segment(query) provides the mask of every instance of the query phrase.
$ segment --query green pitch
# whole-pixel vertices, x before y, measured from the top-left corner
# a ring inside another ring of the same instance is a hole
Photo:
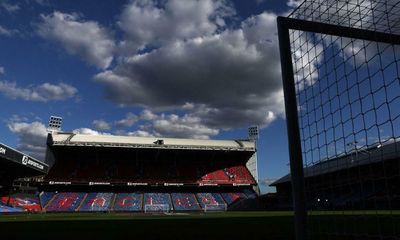
[[[202,213],[159,215],[114,213],[79,213],[0,215],[0,233],[1,239],[80,239],[84,237],[88,239],[181,239],[188,240],[199,239],[206,240],[219,239],[224,240],[239,239],[243,240],[256,239],[294,239],[293,212],[225,212],[223,213]],[[400,211],[342,211],[338,212],[328,211],[310,212],[309,225],[313,239],[352,239],[343,237],[356,236],[400,236]],[[331,237],[336,234],[336,238]]]
[[[6,215],[0,216],[1,239],[56,239],[60,237],[64,239],[81,239],[84,235],[88,239],[151,239],[182,239],[186,240],[199,239],[207,240],[218,239],[241,239],[245,240],[252,239],[265,239],[266,235],[274,239],[293,239],[293,218],[291,212],[226,212],[224,213],[202,213],[163,215],[147,215],[108,213],[79,213],[57,214]]]

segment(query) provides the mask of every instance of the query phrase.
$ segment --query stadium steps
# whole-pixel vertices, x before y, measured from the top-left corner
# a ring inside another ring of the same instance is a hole
[[[228,205],[227,203],[221,194],[219,193],[215,193],[218,194],[220,198],[226,206],[226,211],[228,207]]]
[[[43,206],[41,197],[44,193],[44,191],[43,191],[39,193],[38,198],[39,196],[39,201],[40,205],[42,208],[43,210],[44,208],[44,206]]]
[[[199,198],[198,198],[197,194],[193,193],[196,201],[198,203],[200,211],[204,211],[204,210],[201,205],[200,202]]]
[[[53,194],[55,195],[48,201],[46,205],[42,207],[43,210],[47,210],[47,207],[52,203],[59,193],[55,193],[57,194]]]
[[[193,195],[197,205],[198,206],[200,211],[202,210],[200,209],[202,209],[200,204],[197,198],[195,193],[190,193]]]
[[[141,210],[144,211],[144,204],[145,206],[144,199],[144,193],[141,193]]]
[[[170,204],[171,209],[169,210],[174,211],[174,209],[175,211],[174,206],[172,199],[171,193],[168,193],[168,196]]]
[[[86,199],[88,195],[88,193],[85,193],[85,195],[82,200],[78,207],[74,210],[77,212],[79,212]]]
[[[247,200],[248,200],[247,196],[245,194],[245,198],[241,198],[240,200],[232,202],[231,204],[227,204],[227,208],[228,210],[240,208],[241,205]],[[221,195],[225,202],[227,203],[226,199]]]
[[[114,211],[114,207],[117,195],[117,193],[114,193],[114,195],[112,201],[110,205],[110,210],[108,211]]]

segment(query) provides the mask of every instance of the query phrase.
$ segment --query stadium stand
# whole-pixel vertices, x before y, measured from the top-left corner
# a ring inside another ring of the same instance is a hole
[[[318,209],[400,209],[400,203],[397,201],[390,201],[400,194],[400,176],[393,174],[400,171],[400,163],[399,165],[400,153],[396,150],[400,148],[400,143],[396,140],[380,145],[375,145],[363,151],[363,154],[356,154],[352,153],[346,154],[330,159],[325,160],[304,168],[304,172],[308,201],[308,207]],[[277,191],[278,206],[282,209],[288,209],[292,207],[292,199],[291,176],[288,174],[269,185],[276,187]]]
[[[55,195],[52,200],[48,204],[45,209],[48,212],[73,212],[77,210],[77,209],[80,205],[82,201],[86,196],[86,193],[70,192],[63,192]]]
[[[93,192],[89,193],[61,192],[56,194],[51,192],[44,192],[40,194],[42,201],[42,208],[50,212],[54,211],[65,212],[71,211],[90,212],[106,212],[110,211],[123,212],[147,212],[170,211],[215,211],[250,209],[248,205],[248,200],[252,200],[255,194],[245,189],[241,192],[206,193],[186,192],[161,193],[161,192],[144,193],[140,192],[132,193],[99,193]]]
[[[48,135],[46,161],[51,165],[51,169],[40,184],[42,205],[46,211],[108,211],[131,212],[176,211],[201,211],[230,209],[220,193],[241,193],[244,197],[243,188],[255,194],[253,190],[258,188],[257,184],[255,146],[254,142],[243,140],[239,141],[179,139],[166,138],[162,139],[120,136],[93,136],[54,132]],[[234,201],[239,200],[232,195],[230,200]]]
[[[114,194],[112,193],[88,193],[87,196],[84,201],[80,208],[76,210],[83,212],[92,211],[99,212],[104,211],[108,211],[110,210],[112,206],[112,202],[114,199]]]
[[[48,162],[54,163],[48,174],[45,178],[45,182],[71,182],[79,184],[96,181],[106,181],[111,183],[138,182],[154,185],[166,183],[176,183],[196,185],[203,184],[214,184],[227,185],[244,184],[256,186],[256,168],[247,168],[247,163],[256,161],[254,142],[244,141],[201,140],[185,139],[162,139],[163,145],[154,145],[160,139],[119,136],[94,136],[74,135],[63,133],[54,133],[49,135],[48,143],[49,153],[47,158]],[[101,146],[94,151],[91,145]],[[64,146],[81,146],[72,148],[64,148]],[[110,148],[116,143],[119,147]],[[122,146],[130,146],[134,148],[126,148]],[[82,147],[83,142],[85,147]]]
[[[3,204],[1,202],[0,205],[0,213],[12,213],[23,212],[24,210],[20,208],[11,207]]]
[[[200,209],[199,203],[198,203],[196,198],[194,194],[192,193],[171,193],[171,196],[175,212],[176,211],[199,211]]]
[[[230,185],[235,184],[247,184],[252,185],[257,184],[249,171],[244,164],[239,166],[229,167],[230,162],[226,161],[219,163],[221,169],[217,169],[209,163],[201,163],[193,162],[193,164],[188,166],[173,162],[152,162],[154,161],[140,162],[116,161],[112,162],[109,160],[87,161],[81,161],[71,160],[55,164],[45,179],[48,181],[76,182],[103,181],[107,181],[115,183],[127,181],[134,182],[145,182],[150,184],[165,183],[207,184],[211,183],[226,184]],[[154,165],[158,165],[158,168],[154,168]]]
[[[14,194],[13,195],[5,197],[1,197],[1,202],[5,205],[7,205],[16,208],[23,209],[24,211],[31,212],[40,212],[42,209],[39,198],[38,198],[37,194],[24,195]]]
[[[143,211],[142,202],[143,194],[139,193],[117,193],[115,199],[114,204],[112,209],[115,211],[124,212],[139,212]]]

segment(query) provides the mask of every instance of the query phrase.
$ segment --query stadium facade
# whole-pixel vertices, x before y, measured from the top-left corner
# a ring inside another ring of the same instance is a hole
[[[19,151],[4,144],[0,143],[0,190],[4,190],[7,191],[10,187],[15,179],[23,177],[29,177],[46,174],[48,171],[48,165],[30,156]]]
[[[31,211],[36,211],[41,210],[38,199],[33,199],[29,196],[24,194],[21,198],[16,198],[10,194],[14,186],[13,185],[16,179],[44,175],[48,172],[49,166],[33,157],[19,151],[4,144],[0,143],[0,212],[20,212],[24,209]],[[14,208],[15,205],[24,206],[20,208]]]
[[[46,155],[46,162],[50,167],[49,173],[37,181],[37,189],[40,194],[23,196],[16,194],[2,201],[27,210],[23,201],[38,205],[40,210],[48,212],[106,212],[110,211],[125,212],[159,212],[173,211],[180,212],[243,210],[255,210],[258,206],[258,185],[256,143],[250,140],[209,140],[161,138],[103,135],[87,135],[57,132],[53,132],[48,135]]]
[[[388,141],[383,144],[376,144],[365,149],[356,149],[347,154],[342,154],[339,156],[329,159],[324,159],[314,165],[304,168],[305,186],[308,209],[328,209],[332,210],[359,209],[400,209],[400,178],[398,174],[400,170],[400,155],[398,149],[400,149],[400,143],[397,139]],[[287,209],[292,208],[292,193],[291,176],[288,174],[269,185],[277,188],[277,202],[278,208]]]

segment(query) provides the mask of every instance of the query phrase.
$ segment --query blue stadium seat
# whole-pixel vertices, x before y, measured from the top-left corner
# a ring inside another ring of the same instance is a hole
[[[246,196],[248,199],[252,199],[257,198],[257,194],[252,190],[248,189],[244,189],[243,192]]]
[[[230,205],[232,204],[240,201],[247,198],[245,194],[241,192],[231,192],[227,193],[221,193],[221,195],[227,204]]]
[[[8,206],[1,204],[0,205],[0,213],[12,213],[23,212],[23,209],[19,208],[16,208]]]
[[[110,210],[114,195],[113,193],[89,193],[84,201],[82,205],[78,210],[82,212],[91,212],[106,211]]]
[[[50,204],[46,207],[46,211],[49,212],[71,212],[76,210],[79,206],[84,198],[86,194],[87,193],[69,192],[61,192],[56,195]]]
[[[194,194],[192,193],[171,193],[172,200],[174,208],[177,211],[196,211],[200,210],[200,207]]]
[[[207,210],[224,211],[226,210],[226,204],[223,199],[219,193],[197,193],[196,195],[199,201],[200,205],[203,210]]]
[[[117,193],[116,196],[113,208],[114,211],[138,212],[142,211],[143,210],[142,205],[142,194],[140,193]]]
[[[24,209],[25,211],[34,212],[38,212],[42,211],[42,208],[40,204],[39,196],[36,194],[12,194],[10,197],[10,205],[16,207]]]
[[[43,209],[46,205],[47,205],[50,200],[54,197],[56,193],[52,192],[43,192],[39,195],[40,199],[40,201]]]

